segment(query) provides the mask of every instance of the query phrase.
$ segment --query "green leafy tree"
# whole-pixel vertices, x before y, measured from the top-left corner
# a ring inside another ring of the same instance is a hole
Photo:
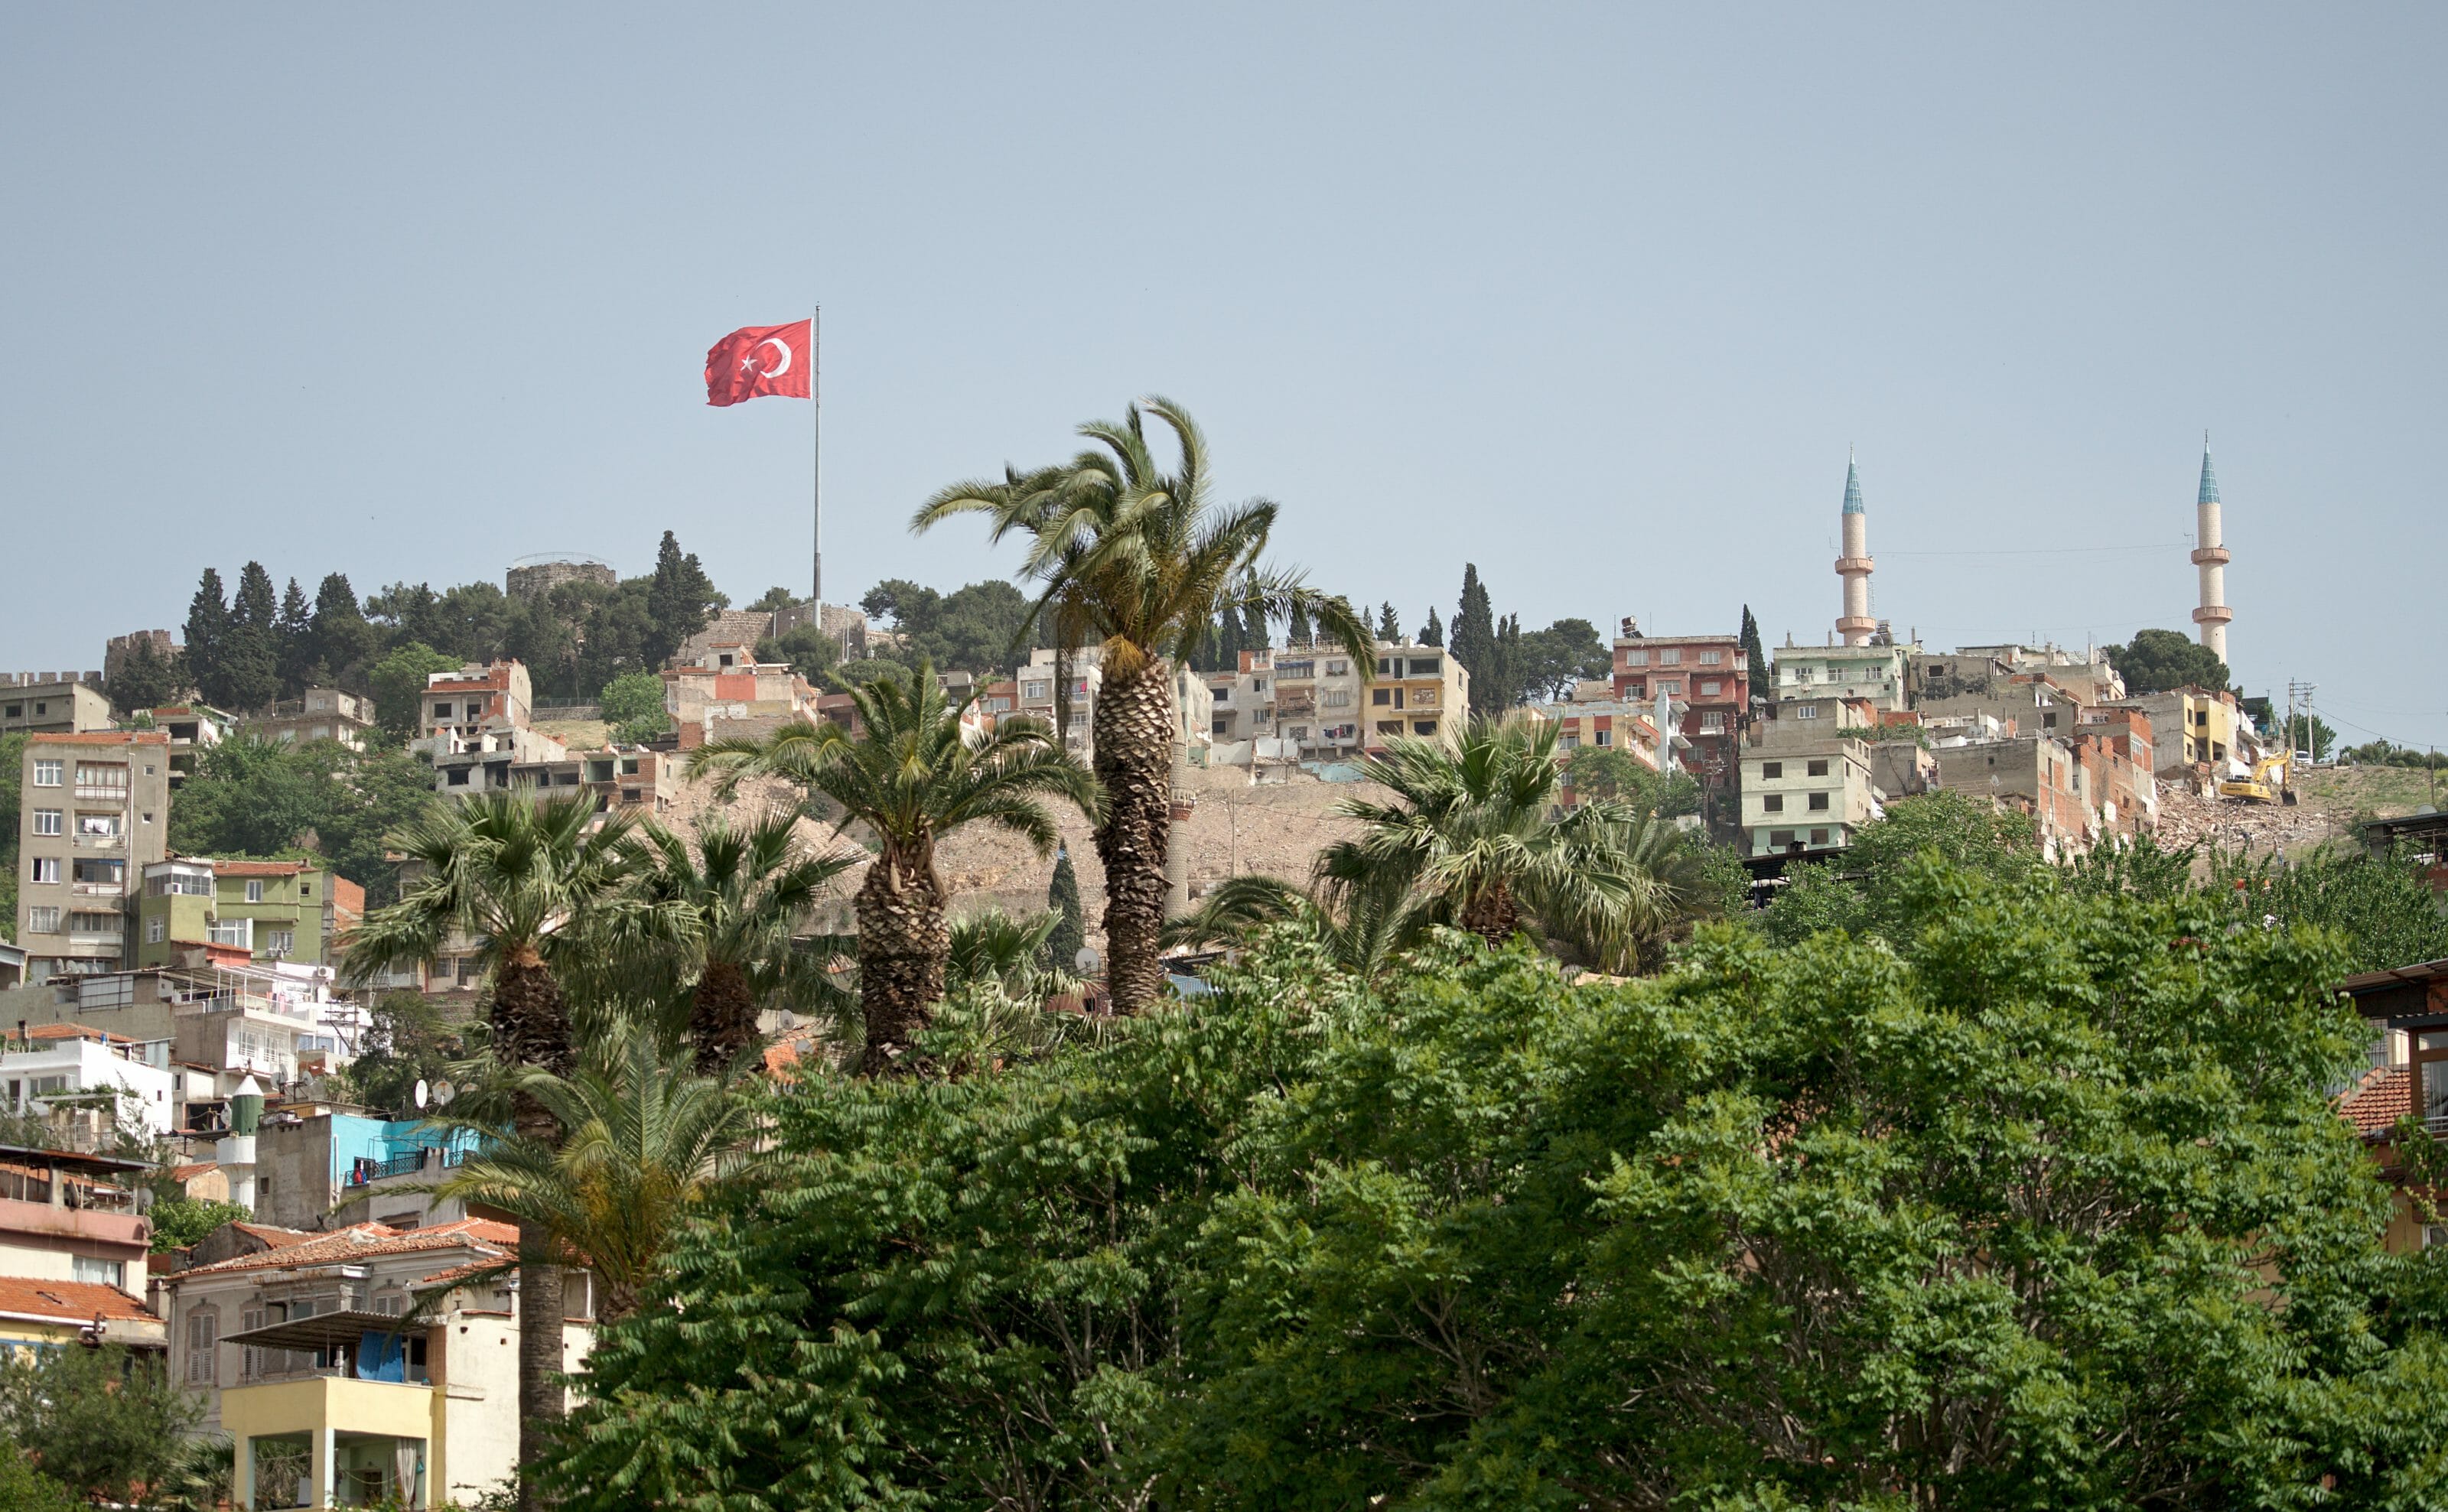
[[[377,650],[378,632],[367,621],[347,575],[331,572],[318,584],[310,621],[311,662],[323,668],[336,684],[353,689],[366,688],[366,669]]]
[[[348,942],[345,970],[359,979],[403,963],[430,961],[451,937],[479,941],[478,958],[489,973],[490,1053],[507,1072],[534,1068],[565,1077],[576,1067],[570,1010],[553,962],[567,945],[603,928],[601,916],[619,901],[637,858],[625,814],[597,815],[590,801],[577,794],[542,798],[525,793],[494,791],[436,806],[393,835],[393,845],[417,874],[395,903],[371,911]],[[554,1379],[563,1363],[561,1277],[551,1235],[536,1223],[520,1222],[521,1309],[518,1371],[521,1498],[533,1506],[535,1465],[545,1450],[545,1427],[562,1417],[561,1392]],[[510,1122],[517,1138],[532,1146],[550,1146],[559,1132],[551,1107],[523,1089],[513,1099]]]
[[[650,579],[631,579],[622,581],[613,592],[592,602],[584,624],[574,686],[579,698],[597,691],[623,673],[660,670],[670,653],[658,654],[666,629],[659,629],[652,612]]]
[[[396,740],[412,738],[419,729],[423,694],[432,673],[455,671],[462,663],[424,643],[413,641],[390,652],[373,666],[370,676],[378,725]]]
[[[1058,921],[1048,938],[1048,959],[1056,969],[1070,971],[1086,944],[1084,913],[1075,868],[1066,849],[1059,847],[1047,895],[1047,908]]]
[[[753,1103],[722,1081],[691,1070],[687,1048],[672,1044],[644,1025],[617,1023],[568,1075],[530,1066],[516,1076],[519,1096],[545,1110],[560,1135],[545,1140],[519,1133],[507,1139],[483,1120],[444,1119],[441,1124],[487,1140],[448,1177],[428,1187],[436,1196],[495,1208],[586,1257],[600,1288],[597,1316],[605,1325],[630,1317],[662,1271],[673,1233],[717,1177],[742,1165],[757,1131]]]
[[[1586,745],[1575,749],[1563,761],[1576,794],[1623,803],[1636,810],[1668,819],[1699,813],[1702,795],[1698,781],[1684,770],[1666,775],[1645,765],[1619,747]]]
[[[2160,629],[2141,629],[2127,644],[2104,646],[2105,655],[2125,682],[2129,694],[2157,693],[2190,685],[2216,691],[2230,687],[2230,672],[2214,653],[2181,632]]]
[[[773,613],[791,608],[800,602],[788,588],[777,585],[769,588],[759,598],[746,605],[747,609],[755,612]]]
[[[220,706],[230,706],[224,670],[224,645],[230,630],[230,610],[218,570],[208,566],[201,573],[199,587],[192,600],[183,629],[185,658],[189,673],[205,702]]]
[[[1593,624],[1584,619],[1569,618],[1557,621],[1544,629],[1519,636],[1519,663],[1513,672],[1521,697],[1534,700],[1559,699],[1571,694],[1578,680],[1608,677],[1613,657]]]
[[[1043,800],[1066,799],[1093,819],[1102,817],[1101,795],[1090,772],[1032,718],[1008,718],[984,738],[969,739],[960,721],[975,696],[947,697],[928,665],[882,674],[850,690],[865,734],[853,737],[838,724],[789,724],[767,738],[716,741],[700,748],[690,770],[717,775],[726,794],[746,776],[780,776],[837,807],[842,826],[859,825],[876,852],[855,895],[864,1073],[877,1077],[911,1069],[916,1040],[944,993],[948,937],[947,890],[934,861],[938,843],[966,826],[979,824],[1016,834],[1046,856],[1058,835]]]
[[[1287,647],[1308,647],[1313,644],[1315,637],[1314,627],[1305,610],[1296,606],[1290,617],[1287,626]]]
[[[2427,856],[2409,845],[2378,858],[2356,847],[2333,842],[2287,858],[2221,852],[2212,854],[2209,890],[2243,923],[2252,927],[2306,926],[2328,930],[2341,944],[2349,972],[2370,971],[2448,957],[2448,920],[2429,884]]]
[[[149,1215],[154,1228],[149,1250],[156,1254],[186,1248],[233,1221],[253,1221],[253,1210],[232,1202],[178,1196],[156,1200]]]
[[[332,809],[325,764],[302,757],[295,746],[252,736],[222,740],[200,754],[194,777],[182,786],[169,814],[171,849],[189,855],[272,857],[297,852],[318,835],[317,823]]]
[[[467,1059],[470,1050],[459,1025],[447,1017],[442,1007],[418,991],[403,990],[379,994],[368,1007],[370,1024],[348,1074],[355,1101],[393,1118],[421,1118],[412,1094],[417,1081],[435,1082],[447,1079],[451,1063]]]
[[[828,977],[851,953],[851,941],[795,938],[799,923],[821,900],[833,880],[866,858],[861,852],[843,850],[821,855],[811,853],[795,839],[795,813],[784,811],[739,825],[718,813],[699,821],[693,850],[687,838],[650,821],[641,831],[643,862],[636,875],[635,941],[617,941],[602,960],[633,984],[649,986],[655,998],[686,1005],[685,1031],[699,1075],[721,1076],[762,1043],[759,1016],[768,1011],[832,1012],[846,1005]]]
[[[1473,564],[1466,564],[1457,614],[1450,628],[1448,648],[1470,675],[1469,710],[1474,715],[1485,716],[1502,712],[1510,700],[1495,697],[1502,692],[1496,660],[1498,653],[1498,628],[1489,595]]]
[[[0,1428],[38,1464],[43,1478],[62,1484],[82,1499],[131,1503],[173,1465],[180,1442],[202,1417],[203,1402],[170,1381],[160,1356],[117,1343],[93,1349],[72,1347],[41,1350],[10,1350],[0,1364]]]
[[[660,676],[641,671],[625,674],[605,684],[598,696],[603,719],[614,727],[613,738],[623,744],[637,744],[667,732],[672,728],[665,707],[665,684]]]
[[[1316,879],[1330,903],[1354,911],[1361,894],[1390,888],[1404,894],[1396,937],[1415,940],[1433,925],[1459,928],[1499,946],[1532,922],[1606,970],[1654,969],[1667,942],[1710,903],[1680,831],[1625,805],[1595,798],[1562,809],[1556,724],[1518,718],[1502,721],[1472,720],[1454,745],[1405,737],[1363,762],[1364,777],[1387,791],[1387,798],[1357,796],[1340,802],[1336,812],[1362,821],[1362,834],[1329,846],[1316,860]]]
[[[760,661],[786,663],[799,676],[821,685],[839,659],[839,644],[816,625],[810,623],[794,626],[780,636],[759,640],[755,654]]]
[[[31,1463],[26,1451],[6,1438],[0,1438],[0,1508],[8,1512],[70,1512],[83,1503],[59,1483],[41,1473]]]
[[[1397,966],[1401,951],[1416,941],[1416,932],[1407,932],[1404,890],[1395,886],[1308,890],[1271,876],[1248,874],[1227,878],[1186,913],[1167,925],[1166,944],[1195,948],[1226,946],[1249,948],[1277,930],[1313,945],[1341,971],[1373,977]]]
[[[1985,799],[1946,789],[1899,799],[1857,832],[1854,843],[1840,861],[1788,867],[1785,886],[1761,921],[1770,940],[1790,946],[1829,928],[1881,936],[1901,947],[1899,935],[1914,926],[1919,916],[1906,885],[1916,859],[1934,856],[1962,871],[2013,882],[2026,881],[2046,870],[2030,817],[2001,811]]]
[[[140,637],[129,645],[111,673],[106,690],[114,710],[123,718],[171,704],[186,690],[183,658],[178,653],[161,654],[149,638]]]
[[[1176,727],[1172,693],[1173,668],[1191,655],[1208,627],[1222,617],[1256,615],[1261,625],[1301,608],[1328,637],[1367,657],[1367,623],[1345,600],[1311,588],[1295,573],[1260,566],[1277,509],[1262,499],[1229,507],[1214,501],[1206,440],[1185,410],[1170,400],[1152,398],[1133,404],[1123,421],[1091,423],[1080,432],[1095,444],[1064,465],[947,487],[922,507],[912,525],[921,530],[961,512],[985,513],[995,540],[1017,535],[1030,542],[1022,576],[1043,586],[1034,613],[1053,647],[1064,655],[1094,642],[1101,647],[1101,685],[1093,712],[1094,773],[1108,800],[1095,836],[1105,877],[1109,984],[1118,1011],[1134,1011],[1155,1000],[1163,979],[1157,952],[1166,909],[1172,756]],[[1149,444],[1145,422],[1152,414],[1178,445],[1178,466],[1167,471]]]
[[[0,938],[13,942],[19,882],[22,792],[25,749],[29,737],[26,733],[0,734]]]
[[[717,591],[695,554],[682,554],[672,531],[665,530],[659,548],[656,566],[647,595],[646,613],[651,627],[644,650],[649,669],[660,667],[678,653],[682,643],[704,629],[714,612],[727,604],[727,599]]]

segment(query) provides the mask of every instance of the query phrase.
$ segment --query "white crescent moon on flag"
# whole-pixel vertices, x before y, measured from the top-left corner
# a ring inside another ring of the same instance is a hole
[[[793,359],[792,350],[788,343],[780,339],[769,337],[758,343],[756,350],[761,352],[763,347],[772,346],[780,352],[780,361],[778,366],[759,370],[763,376],[776,376],[788,372]]]

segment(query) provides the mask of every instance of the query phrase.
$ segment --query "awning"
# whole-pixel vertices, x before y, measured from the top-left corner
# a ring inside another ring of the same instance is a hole
[[[273,1324],[222,1336],[222,1342],[258,1347],[306,1349],[354,1344],[368,1332],[421,1332],[427,1324],[411,1325],[401,1315],[359,1311],[338,1311]]]

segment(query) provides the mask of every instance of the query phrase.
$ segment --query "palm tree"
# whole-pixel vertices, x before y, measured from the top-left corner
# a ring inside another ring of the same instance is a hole
[[[1189,912],[1168,924],[1162,936],[1167,947],[1243,945],[1267,928],[1290,925],[1319,944],[1341,969],[1371,979],[1383,973],[1408,941],[1398,932],[1406,918],[1401,889],[1382,887],[1353,889],[1335,896],[1303,890],[1279,879],[1259,874],[1228,878]]]
[[[618,926],[629,938],[609,940],[601,959],[612,970],[662,978],[650,988],[656,998],[687,1004],[686,1028],[698,1075],[716,1075],[759,1041],[759,1013],[773,1007],[805,1012],[846,1004],[848,995],[832,985],[832,972],[850,953],[851,942],[833,937],[794,939],[798,923],[822,897],[827,884],[865,858],[852,849],[817,856],[805,852],[795,837],[796,813],[780,812],[736,827],[718,813],[699,824],[694,852],[686,838],[649,820],[642,828],[642,866],[632,886],[644,907],[620,916]]]
[[[1532,921],[1603,969],[1628,972],[1650,961],[1677,923],[1706,908],[1700,877],[1680,832],[1630,805],[1596,800],[1562,809],[1556,725],[1517,717],[1499,721],[1472,719],[1453,748],[1429,740],[1400,738],[1363,764],[1364,776],[1390,791],[1390,802],[1356,796],[1338,805],[1338,812],[1364,821],[1364,833],[1326,848],[1315,864],[1318,891],[1329,903],[1353,909],[1381,889],[1399,889],[1405,897],[1392,932],[1406,943],[1431,924],[1461,928],[1499,946]]]
[[[436,1196],[496,1208],[549,1235],[564,1251],[584,1258],[599,1283],[597,1320],[607,1325],[632,1314],[659,1270],[665,1242],[712,1180],[732,1172],[745,1158],[756,1130],[752,1103],[727,1083],[692,1071],[686,1051],[648,1024],[617,1024],[569,1076],[528,1067],[514,1079],[519,1092],[549,1111],[562,1136],[548,1142],[517,1136],[502,1140],[480,1119],[442,1120],[488,1139],[446,1179],[424,1188]]]
[[[576,1057],[568,1003],[552,963],[598,910],[612,907],[636,861],[627,819],[616,814],[599,822],[590,802],[576,795],[544,798],[523,792],[492,792],[435,807],[388,840],[416,874],[397,902],[373,912],[351,933],[345,953],[348,972],[362,977],[402,963],[430,961],[453,937],[472,942],[490,975],[491,1055],[500,1066],[568,1074]],[[557,1253],[540,1227],[520,1224],[521,1313],[519,1362],[522,1507],[535,1505],[532,1471],[545,1435],[536,1426],[562,1417],[563,1318]],[[512,1123],[518,1137],[542,1147],[552,1143],[557,1123],[550,1108],[523,1092],[512,1101]]]
[[[878,1076],[901,1068],[943,993],[949,940],[947,890],[935,865],[936,845],[963,826],[980,822],[1021,835],[1042,856],[1051,853],[1058,833],[1042,799],[1066,798],[1095,821],[1104,801],[1090,772],[1034,719],[1007,718],[990,733],[971,734],[962,723],[973,696],[947,697],[927,661],[911,676],[890,671],[854,687],[851,694],[866,734],[855,737],[834,723],[787,726],[765,740],[719,740],[699,749],[691,770],[715,773],[729,792],[749,775],[779,775],[839,806],[841,826],[859,823],[871,838],[875,855],[855,896],[861,1011],[866,1025],[862,1071]]]
[[[1189,656],[1222,611],[1284,619],[1300,612],[1373,671],[1373,641],[1347,600],[1310,588],[1297,574],[1259,566],[1278,508],[1264,499],[1221,506],[1212,499],[1206,440],[1187,412],[1173,401],[1154,397],[1132,405],[1121,422],[1091,422],[1079,431],[1096,444],[1064,465],[947,487],[920,507],[911,526],[919,532],[957,513],[986,513],[993,541],[1017,533],[1030,538],[1024,571],[1043,585],[1033,622],[1048,627],[1059,657],[1095,642],[1101,647],[1101,685],[1092,715],[1095,770],[1111,805],[1095,833],[1105,872],[1109,983],[1118,1011],[1136,1011],[1154,999],[1162,982],[1157,951],[1165,913],[1172,749],[1176,738],[1171,667]],[[1152,452],[1143,424],[1150,413],[1165,424],[1179,443],[1179,466],[1166,472]]]

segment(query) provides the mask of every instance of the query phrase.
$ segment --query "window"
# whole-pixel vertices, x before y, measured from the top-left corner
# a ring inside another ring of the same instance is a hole
[[[1820,718],[1821,711],[1816,704],[1806,703],[1797,706],[1794,717],[1801,719],[1815,719]]]
[[[1415,735],[1425,737],[1436,735],[1438,725],[1434,719],[1413,720],[1412,730]]]
[[[1656,686],[1656,690],[1659,694],[1670,697],[1679,697],[1683,691],[1681,681],[1674,679],[1661,679]]]
[[[186,1356],[185,1378],[189,1384],[209,1386],[216,1383],[218,1345],[216,1313],[209,1310],[199,1310],[189,1314],[186,1335]]]
[[[1660,650],[1658,660],[1659,665],[1679,665],[1682,660],[1680,648],[1666,648]]]
[[[446,779],[448,786],[468,786],[470,779],[471,768],[464,766],[448,769]]]
[[[166,921],[163,916],[156,914],[147,919],[145,939],[147,944],[161,944],[165,940]]]
[[[124,881],[125,862],[117,860],[97,860],[78,859],[73,862],[70,874],[75,884],[116,887]]]
[[[1628,649],[1621,653],[1624,667],[1646,666],[1649,660],[1648,652],[1644,649]]]
[[[252,919],[218,920],[210,924],[208,933],[209,943],[253,949]]]
[[[32,834],[55,836],[63,833],[64,812],[59,810],[35,810],[32,815]]]
[[[29,933],[42,934],[58,934],[59,928],[60,909],[56,907],[32,907],[28,909],[28,929]]]
[[[1390,704],[1392,696],[1390,690],[1382,687],[1372,689],[1371,702],[1373,706],[1387,706]]]
[[[1439,699],[1437,690],[1432,688],[1420,688],[1411,690],[1411,702],[1413,707],[1434,707]]]
[[[5,717],[10,718],[23,718],[23,703],[9,703],[5,710]]]
[[[1763,762],[1761,769],[1761,775],[1764,781],[1782,778],[1782,762]]]
[[[1809,832],[1812,845],[1824,846],[1828,843],[1830,831],[1820,827]]]
[[[261,903],[264,899],[264,882],[260,879],[247,879],[244,884],[245,901],[249,903]]]
[[[1414,658],[1409,660],[1409,675],[1413,677],[1441,677],[1442,667],[1441,658]]]
[[[1611,730],[1605,729],[1598,729],[1595,735],[1595,742],[1597,746],[1603,748],[1611,745]]]
[[[1808,794],[1808,810],[1815,812],[1826,812],[1829,810],[1829,800],[1830,794],[1825,792],[1816,792]]]
[[[1810,776],[1826,776],[1829,773],[1829,760],[1826,758],[1814,758],[1807,760],[1807,775]]]
[[[1724,653],[1719,650],[1705,650],[1699,653],[1699,660],[1701,664],[1713,666],[1722,664],[1724,658]]]
[[[452,712],[452,705],[446,702],[438,702],[433,705],[432,716],[433,720],[439,721],[450,718]]]
[[[1701,717],[1700,729],[1702,733],[1724,733],[1724,715],[1717,711],[1703,712]]]
[[[115,813],[88,813],[79,812],[78,833],[82,836],[105,838],[116,837],[122,833],[122,816]]]
[[[61,881],[60,859],[56,857],[33,857],[30,863],[30,882],[55,884]]]
[[[1046,679],[1025,681],[1023,686],[1023,698],[1033,700],[1045,699],[1051,698],[1051,681]]]
[[[63,784],[63,761],[59,759],[38,759],[33,762],[33,785],[40,787],[55,787]]]
[[[76,784],[80,790],[96,789],[124,793],[129,785],[128,769],[124,764],[80,763],[76,771]]]
[[[1320,700],[1323,705],[1329,707],[1348,707],[1351,702],[1351,690],[1345,688],[1327,689]]]
[[[1713,697],[1721,694],[1722,684],[1720,680],[1712,679],[1703,681],[1700,686],[1702,696]]]
[[[1793,843],[1794,832],[1790,830],[1776,830],[1769,833],[1769,843],[1772,848],[1782,849],[1789,846]]]
[[[1762,807],[1763,813],[1779,813],[1783,812],[1784,795],[1776,794],[1763,795]]]
[[[125,1278],[125,1261],[114,1259],[105,1260],[78,1254],[72,1261],[72,1280],[76,1282],[105,1285],[124,1290]]]
[[[295,947],[295,929],[267,930],[265,948],[271,954],[285,956],[293,952]]]
[[[72,933],[84,935],[103,935],[116,938],[123,933],[124,924],[121,914],[107,912],[75,911],[69,915],[69,927]]]
[[[1378,734],[1386,736],[1399,736],[1403,729],[1402,722],[1398,720],[1381,720],[1376,722],[1376,730]]]
[[[2043,729],[2055,729],[2057,725],[2057,714],[2052,710],[2043,713],[2042,721]]]
[[[1348,674],[1348,662],[1341,660],[1329,660],[1327,664],[1327,675],[1331,676],[1344,676]]]

